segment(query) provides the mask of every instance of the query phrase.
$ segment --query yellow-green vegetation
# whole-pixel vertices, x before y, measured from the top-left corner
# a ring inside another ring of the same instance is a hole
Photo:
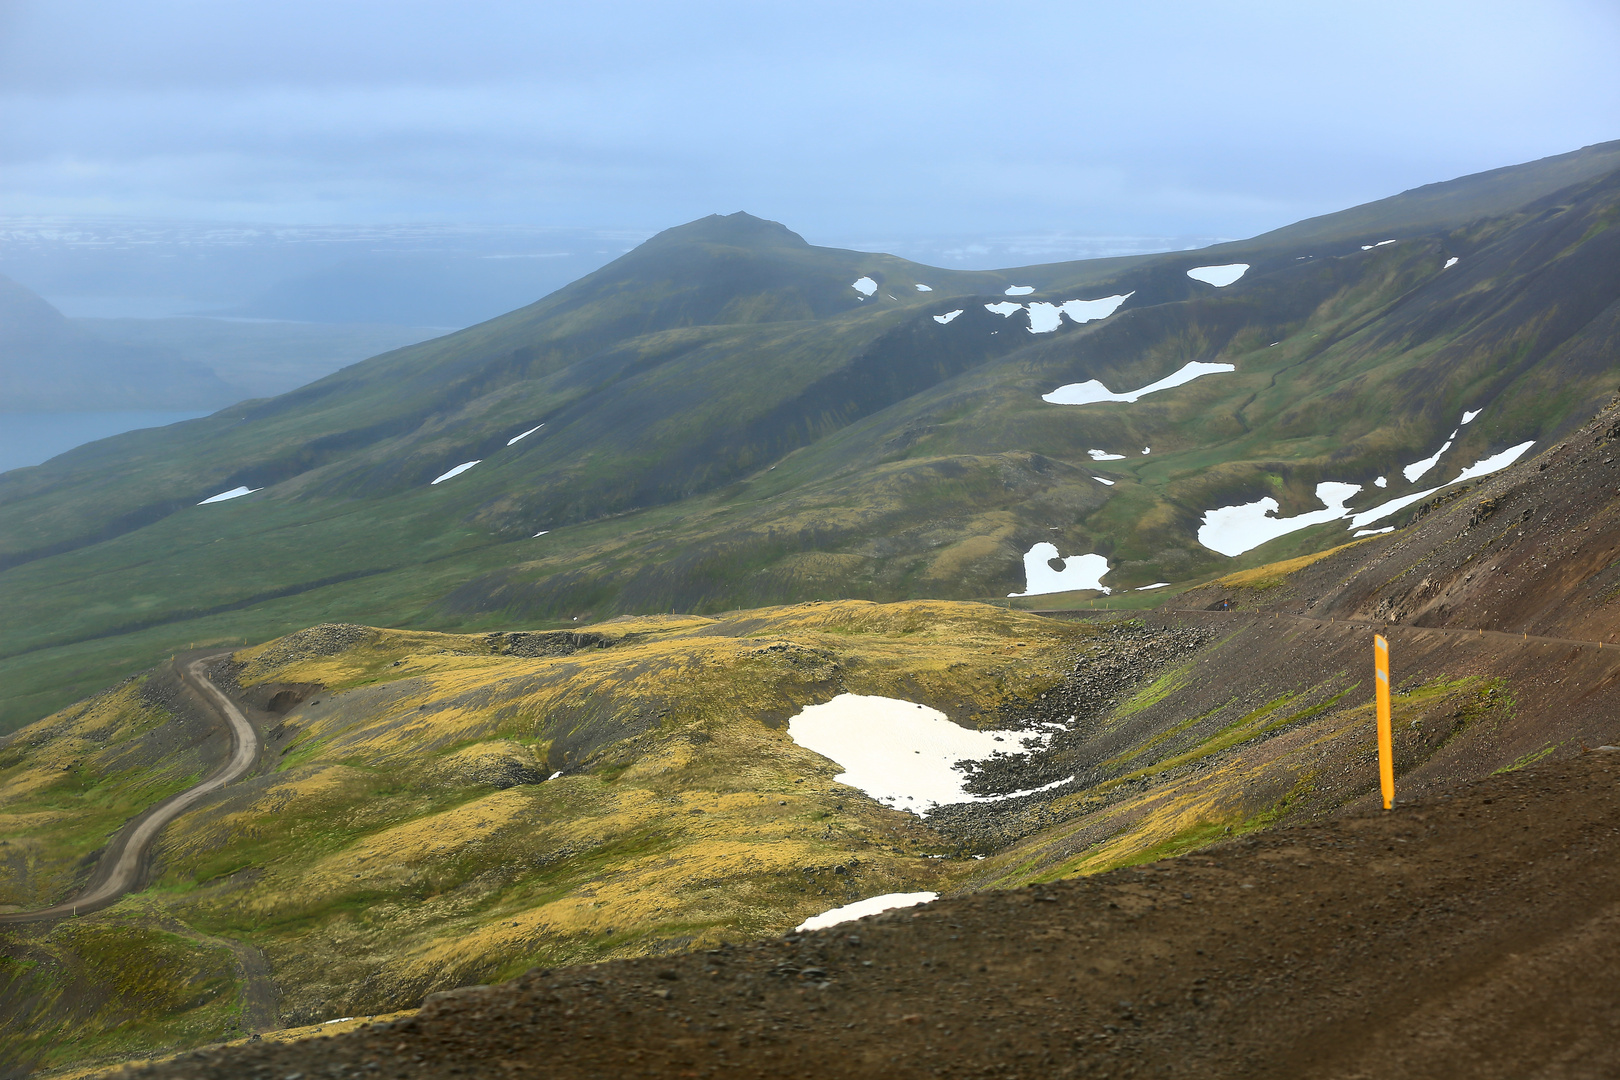
[[[1277,586],[1290,575],[1326,558],[1368,541],[1364,539],[1354,541],[1295,558],[1274,562],[1222,576],[1215,581],[1216,585],[1231,588],[1245,588],[1261,590]]]
[[[967,885],[1005,887],[1100,872],[1182,854],[1222,838],[1251,832],[1283,821],[1329,811],[1368,795],[1377,787],[1370,704],[1354,695],[1341,677],[1304,692],[1282,696],[1223,723],[1232,702],[1150,736],[1112,764],[1124,770],[1087,789],[1054,799],[1047,811],[1060,822],[985,860]],[[1398,743],[1397,776],[1417,767],[1445,743],[1484,718],[1510,715],[1514,703],[1498,681],[1474,678],[1437,678],[1413,683],[1394,696],[1394,718],[1403,735]]]
[[[232,949],[183,931],[166,930],[136,911],[117,916],[105,915],[59,923],[42,936],[27,939],[14,930],[0,937],[0,1001],[5,1001],[5,1034],[0,1044],[0,1062],[13,1069],[25,1062],[44,1069],[85,1060],[123,1060],[160,1054],[174,1046],[199,1043],[241,1030],[240,982]]]
[[[46,906],[72,892],[90,870],[94,855],[129,818],[162,799],[197,782],[204,758],[173,727],[174,715],[161,704],[142,696],[143,680],[132,680],[53,716],[19,734],[0,749],[0,912]],[[167,724],[177,739],[148,738]]]
[[[929,602],[883,605],[849,601],[737,613],[727,618],[651,617],[616,620],[579,631],[584,647],[565,656],[521,656],[528,638],[318,627],[235,654],[246,696],[286,684],[321,687],[279,721],[268,719],[267,760],[259,775],[168,827],[157,846],[154,884],[83,924],[95,926],[169,924],[204,941],[239,942],[263,954],[274,977],[283,1025],[411,1006],[432,990],[508,977],[528,968],[692,948],[783,931],[816,912],[881,892],[947,889],[974,862],[920,818],[885,807],[834,780],[841,767],[791,742],[785,722],[804,706],[847,692],[894,696],[933,705],[969,727],[991,722],[1002,704],[1038,698],[1096,638],[1092,628],[976,604]],[[16,775],[48,775],[57,758],[27,750],[76,715],[124,730],[161,721],[130,686],[18,733]],[[235,1017],[135,997],[129,1030],[163,1027],[172,1042],[229,1036]],[[92,805],[61,810],[57,831],[106,832],[105,811]],[[22,928],[11,937],[33,949],[57,948]],[[72,940],[60,945],[61,964],[80,963]],[[238,999],[243,985],[217,995]]]
[[[408,1009],[434,990],[507,978],[527,969],[696,948],[785,931],[812,914],[877,893],[1015,885],[1136,864],[1353,802],[1375,787],[1369,708],[1348,673],[1313,672],[1314,683],[1261,695],[1229,681],[1210,688],[1209,652],[1187,636],[1158,638],[1132,623],[1103,628],[973,603],[839,601],[703,616],[634,616],[563,632],[459,635],[325,624],[234,654],[241,697],[262,703],[295,691],[303,697],[283,715],[259,714],[267,744],[260,771],[167,828],[156,850],[154,883],[103,912],[58,928],[5,930],[4,993],[42,1002],[0,1040],[0,1063],[51,1052],[50,1062],[113,1060],[262,1029]],[[1111,700],[1086,721],[1087,741],[1071,748],[1082,782],[980,817],[918,817],[886,807],[835,780],[842,767],[793,743],[785,726],[802,707],[848,692],[896,697],[935,706],[970,728],[1064,705],[1094,670]],[[50,778],[73,739],[108,730],[136,746],[153,742],[185,718],[156,711],[163,671],[23,730],[8,746],[9,776]],[[1467,728],[1513,707],[1504,687],[1477,679],[1410,679],[1395,699],[1405,774]],[[170,961],[149,991],[98,974],[96,955],[121,934]],[[97,798],[139,774],[115,773],[47,822],[61,836],[104,834],[111,824]],[[44,778],[19,787],[31,799],[46,787]],[[1236,631],[1213,648],[1238,649]]]

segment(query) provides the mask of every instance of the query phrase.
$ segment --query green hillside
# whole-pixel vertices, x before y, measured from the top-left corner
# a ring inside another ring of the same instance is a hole
[[[293,392],[167,429],[123,435],[0,478],[0,731],[14,728],[192,643],[261,639],[326,620],[454,630],[570,624],[624,613],[703,612],[819,598],[1000,597],[1025,590],[1023,555],[1038,541],[1107,558],[1110,588],[1185,582],[1348,540],[1343,519],[1302,530],[1232,558],[1198,543],[1204,512],[1272,496],[1286,517],[1317,509],[1318,482],[1360,483],[1353,510],[1428,487],[1509,446],[1554,439],[1614,377],[1620,200],[1615,143],[1433,187],[1218,249],[977,273],[937,270],[890,256],[812,247],[783,226],[739,214],[673,228],[577,283],[495,321],[365,361]],[[1051,405],[1041,395],[1095,378],[1115,392],[1145,387],[1195,360],[1236,367],[1133,402]],[[1113,314],[1032,334],[1032,310],[988,311],[987,305],[1055,304],[1127,295]],[[1194,266],[1248,262],[1238,282],[1221,288],[1187,277]],[[1434,451],[1458,430],[1436,469],[1409,485],[1400,469]],[[260,491],[202,507],[200,500],[242,486]]]

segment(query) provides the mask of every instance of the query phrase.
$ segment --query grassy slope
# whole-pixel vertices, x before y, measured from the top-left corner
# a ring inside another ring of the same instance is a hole
[[[839,768],[789,741],[781,724],[802,706],[845,689],[932,701],[967,723],[989,721],[1004,701],[1038,696],[1091,637],[1086,629],[978,606],[920,603],[890,608],[846,603],[741,613],[725,621],[675,616],[597,626],[619,644],[546,660],[494,653],[489,638],[381,630],[340,651],[322,647],[319,629],[242,652],[244,681],[322,682],[327,688],[271,734],[271,771],[165,832],[151,889],[72,926],[153,930],[251,944],[271,962],[287,1023],[413,1004],[432,989],[502,977],[526,967],[675,949],[781,930],[818,911],[874,893],[944,887],[962,861],[943,858],[957,846],[911,816],[873,803],[832,780]],[[77,745],[43,731],[138,733],[155,718],[131,685],[18,734],[8,745],[6,840],[35,853],[26,867],[6,863],[8,898],[35,903],[67,891],[80,850],[98,845],[109,829],[108,809],[154,792],[155,776],[108,771],[75,800],[57,762]],[[27,1055],[44,1032],[66,1023],[98,1054],[227,1035],[239,1013],[214,1008],[217,989],[193,1006],[118,991],[100,1012],[85,1003],[104,991],[66,931],[7,930],[11,999],[43,962],[61,985],[10,1037],[7,1054]],[[488,779],[516,766],[560,779],[501,788]],[[84,1056],[87,1047],[57,1047],[52,1060]]]
[[[960,294],[998,292],[1009,276],[934,271],[891,258],[796,245],[758,223],[746,237],[682,228],[534,306],[445,339],[365,362],[302,391],[165,432],[128,436],[4,478],[0,549],[14,558],[64,544],[73,550],[11,566],[0,578],[11,619],[0,630],[0,730],[28,720],[192,641],[265,637],[330,618],[465,630],[505,623],[554,624],[621,611],[706,610],[823,596],[1005,595],[1022,587],[1020,553],[1039,538],[1111,558],[1115,586],[1198,579],[1232,566],[1191,539],[1203,508],[1275,494],[1288,514],[1313,508],[1315,482],[1394,476],[1439,444],[1464,408],[1490,407],[1450,452],[1448,469],[1517,440],[1554,434],[1610,371],[1613,191],[1595,187],[1560,216],[1547,208],[1362,253],[1351,240],[1304,261],[1257,243],[1249,276],[1228,291],[1191,284],[1181,271],[1206,253],[1053,268],[1034,299],[1134,288],[1132,303],[1110,320],[1036,339]],[[1190,360],[1219,358],[1240,369],[1134,405],[1048,406],[1037,395],[1062,383],[1100,376],[1112,386],[1142,385]],[[1250,564],[1331,544],[1345,534],[1336,524],[1289,536],[1237,562]],[[273,488],[240,503],[194,508],[196,499],[239,482]],[[1145,446],[1155,453],[1097,466],[1084,451]],[[485,464],[439,488],[425,481],[474,456]],[[871,303],[847,285],[860,272],[882,281]],[[548,427],[508,449],[505,440],[544,417]],[[929,315],[959,305],[968,313],[942,328]],[[1470,208],[1497,197],[1458,182]]]
[[[269,960],[285,1024],[407,1007],[435,988],[507,977],[525,968],[689,948],[779,931],[818,911],[882,891],[959,890],[1051,879],[1177,853],[1221,837],[1363,801],[1373,786],[1360,638],[1306,625],[1231,624],[1199,649],[1182,636],[1129,631],[1124,636],[982,605],[927,601],[883,606],[849,601],[733,613],[720,619],[676,615],[617,620],[588,628],[611,644],[561,657],[522,659],[503,637],[317,628],[240,652],[242,684],[319,683],[324,686],[270,731],[269,770],[165,833],[152,888],[104,912],[50,933],[10,931],[4,1000],[19,1000],[47,973],[56,989],[20,1016],[5,1053],[28,1056],[53,1032],[72,1032],[82,1043],[55,1041],[50,1061],[106,1059],[230,1035],[241,1024],[244,978],[219,948],[252,948]],[[925,821],[886,808],[833,781],[840,767],[791,743],[781,726],[799,707],[845,690],[925,701],[970,726],[1073,710],[1085,715],[1080,741],[1058,745],[1053,767],[1081,776],[1079,785],[1010,806],[989,834],[948,813]],[[72,856],[106,833],[111,801],[130,802],[146,776],[103,770],[78,798],[57,776],[72,743],[37,739],[45,729],[148,740],[167,725],[126,688],[23,732],[7,749],[8,841],[36,845],[23,894],[49,900],[72,878]],[[1418,785],[1527,760],[1557,727],[1514,696],[1529,670],[1486,677],[1448,653],[1404,650],[1396,704],[1403,784]],[[178,950],[149,994],[113,988],[84,941]],[[1241,579],[1250,588],[1310,571],[1322,560],[1279,565]],[[42,827],[24,812],[45,801],[54,809]],[[1071,696],[1086,685],[1106,687],[1107,700]]]

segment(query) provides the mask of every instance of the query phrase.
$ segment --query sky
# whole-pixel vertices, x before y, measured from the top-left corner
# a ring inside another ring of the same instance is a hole
[[[1000,232],[1239,237],[1420,185],[1620,137],[1620,4],[1614,0],[1277,2],[1041,2],[590,3],[370,0],[0,0],[0,214],[295,223],[491,223],[655,230],[708,214],[742,209],[783,222],[820,243],[892,235],[960,235]]]

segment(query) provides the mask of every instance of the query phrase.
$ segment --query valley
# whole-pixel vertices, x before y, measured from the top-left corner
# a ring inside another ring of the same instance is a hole
[[[680,225],[526,309],[171,428],[117,436],[0,480],[0,1075],[82,1076],[155,1058],[151,1076],[454,1074],[475,1059],[518,1074],[1080,1075],[1522,1075],[1530,1058],[1567,1052],[1602,1070],[1605,1031],[1620,653],[1619,143],[1430,187],[1215,249],[979,272],[810,245],[784,226],[739,213]],[[1392,642],[1398,808],[1378,811],[1369,657],[1373,629]],[[894,894],[929,903],[815,930],[796,929],[836,908]],[[1509,1025],[1521,1049],[1493,1057],[1494,1024]]]

